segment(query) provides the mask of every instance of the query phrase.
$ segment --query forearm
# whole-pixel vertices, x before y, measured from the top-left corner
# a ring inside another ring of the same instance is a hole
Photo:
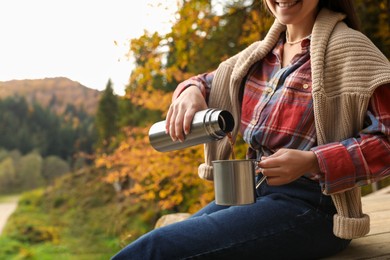
[[[201,74],[193,77],[178,84],[178,85],[173,94],[172,100],[174,100],[185,90],[189,87],[192,86],[196,86],[201,92],[206,101],[208,98],[210,91],[215,71],[213,71],[213,72]]]

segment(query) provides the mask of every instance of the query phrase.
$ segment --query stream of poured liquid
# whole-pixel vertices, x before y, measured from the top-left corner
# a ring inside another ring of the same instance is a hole
[[[231,159],[234,160],[235,160],[234,144],[234,142],[231,132],[230,132],[226,134],[228,135],[227,136],[231,147]]]
[[[231,148],[231,159],[234,160],[235,160],[234,143],[234,141],[231,133],[230,131],[227,135]],[[262,176],[258,181],[256,184],[255,188],[257,189],[266,179],[266,176]],[[261,169],[257,167],[256,168],[256,174],[260,174],[261,173]]]

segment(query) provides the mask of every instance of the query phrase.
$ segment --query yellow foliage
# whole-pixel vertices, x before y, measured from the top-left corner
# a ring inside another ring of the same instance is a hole
[[[172,93],[167,93],[160,90],[146,91],[143,90],[139,88],[132,90],[132,92],[127,92],[126,97],[134,104],[152,110],[167,111],[172,98]]]
[[[120,144],[116,151],[109,155],[103,154],[94,161],[98,167],[106,168],[107,173],[104,180],[109,183],[119,183],[122,187],[122,194],[132,197],[136,203],[140,203],[157,202],[161,209],[166,210],[170,210],[182,206],[187,210],[194,212],[209,202],[213,199],[213,184],[200,179],[197,174],[197,167],[203,160],[203,146],[199,146],[178,151],[162,153],[155,151],[149,143],[147,133],[149,129],[137,128],[132,128],[127,130],[127,139]],[[191,199],[191,205],[186,205],[185,196],[197,196]]]
[[[214,54],[213,37],[219,38],[218,29],[226,29],[222,25],[234,15],[240,15],[236,8],[232,8],[232,13],[222,16],[214,15],[210,1],[184,1],[176,16],[183,17],[173,24],[171,32],[165,35],[153,34],[146,32],[140,38],[131,40],[130,47],[130,53],[135,59],[136,66],[131,74],[126,92],[126,96],[134,105],[151,110],[157,110],[166,113],[171,102],[172,93],[167,91],[164,87],[171,89],[173,85],[191,77],[203,62],[198,61],[200,54],[205,60],[211,55],[219,55],[223,59],[227,59],[230,47],[225,46],[226,52]],[[189,148],[179,151],[160,153],[154,150],[149,143],[147,129],[137,128],[128,128],[127,137],[111,155],[101,155],[96,161],[97,165],[107,170],[106,182],[120,184],[122,188],[122,194],[129,196],[137,202],[157,202],[161,208],[168,210],[184,206],[191,212],[195,211],[212,200],[214,196],[212,183],[201,180],[197,174],[197,167],[203,160],[203,146]],[[274,19],[270,16],[264,16],[261,8],[252,8],[245,12],[245,19],[241,26],[242,32],[237,40],[237,45],[248,45],[260,39],[271,24]],[[198,67],[190,67],[193,62]]]

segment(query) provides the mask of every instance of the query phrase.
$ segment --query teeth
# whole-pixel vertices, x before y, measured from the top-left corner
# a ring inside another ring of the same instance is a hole
[[[284,8],[286,7],[290,7],[296,4],[298,2],[296,1],[292,2],[278,2],[278,4],[279,6]]]

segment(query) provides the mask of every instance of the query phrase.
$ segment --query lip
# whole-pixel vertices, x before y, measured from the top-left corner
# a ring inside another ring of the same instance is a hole
[[[299,2],[301,1],[299,0],[295,0],[297,1],[275,1],[275,3],[278,7],[283,9],[285,8],[289,8],[294,6]]]

